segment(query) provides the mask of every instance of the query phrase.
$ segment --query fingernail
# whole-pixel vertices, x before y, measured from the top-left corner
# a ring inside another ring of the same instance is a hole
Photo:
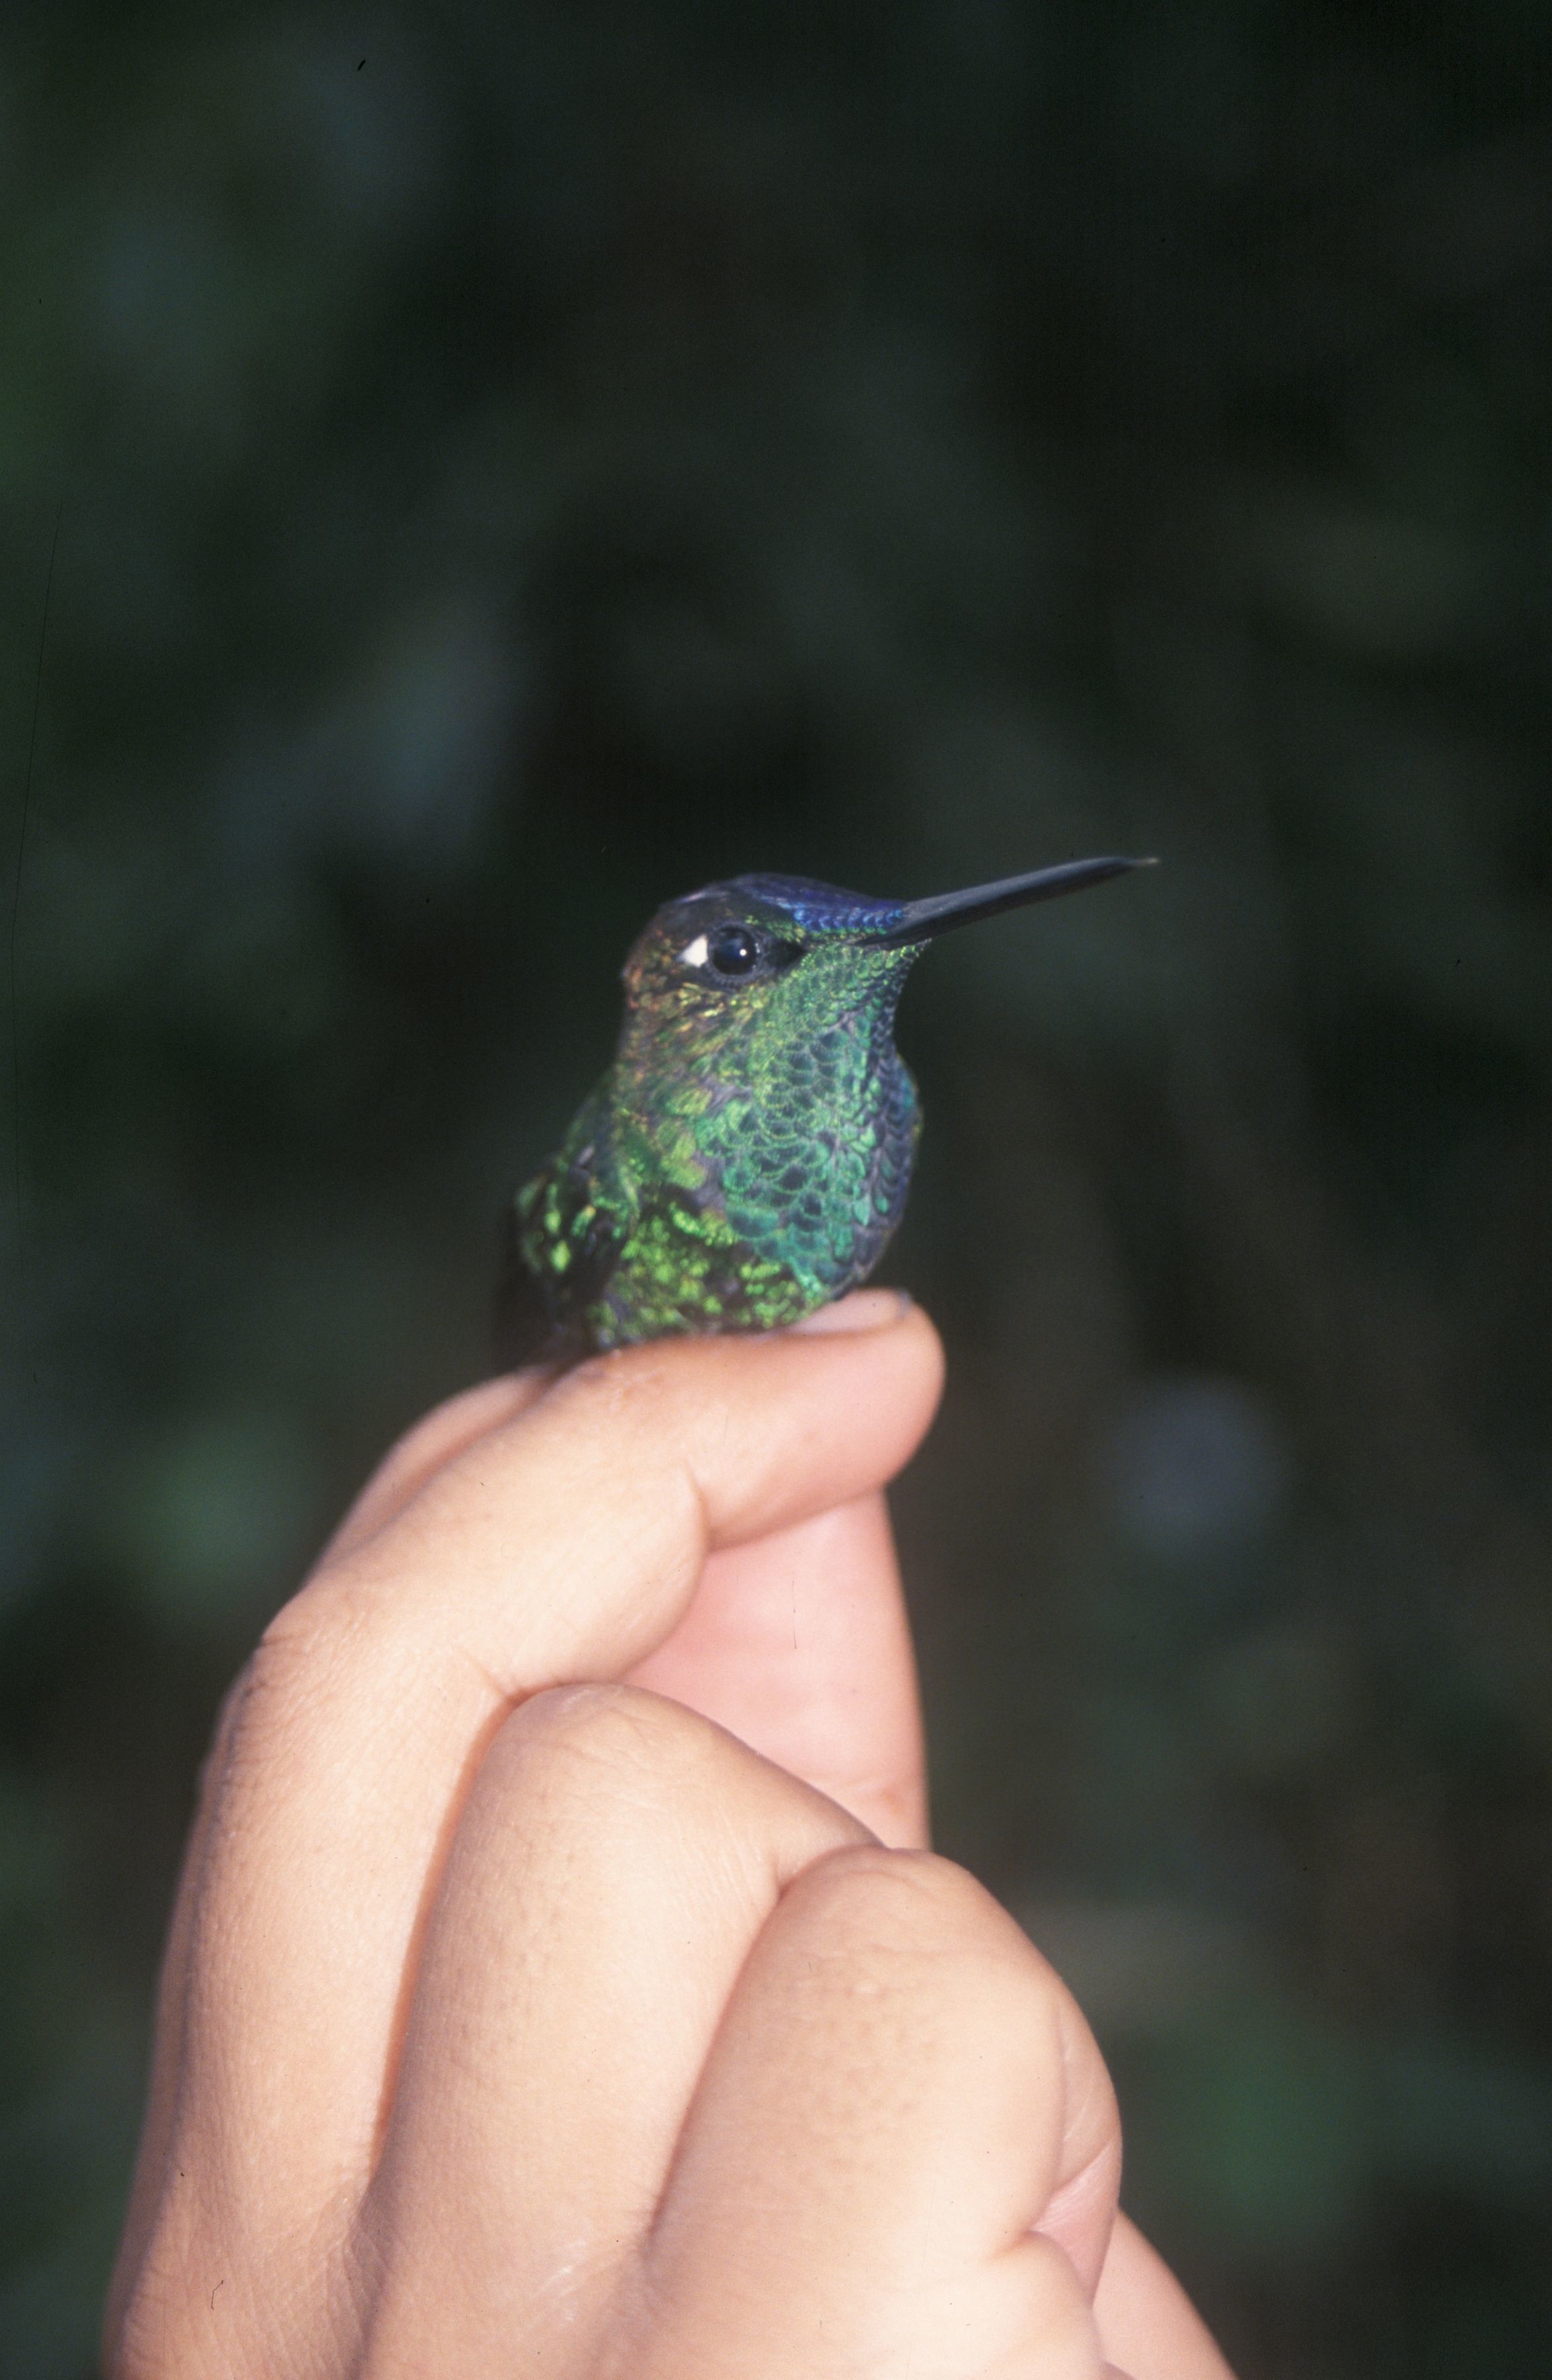
[[[902,1319],[912,1304],[907,1292],[888,1289],[870,1289],[855,1292],[840,1301],[821,1306],[789,1327],[793,1332],[812,1335],[867,1331],[883,1328]]]

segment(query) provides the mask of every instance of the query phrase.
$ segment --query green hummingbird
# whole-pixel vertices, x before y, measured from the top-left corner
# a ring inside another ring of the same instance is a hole
[[[1013,907],[1081,890],[1152,861],[1109,856],[1070,862],[914,903],[875,898],[800,878],[753,874],[704,887],[659,909],[625,962],[625,1015],[615,1060],[555,1152],[511,1202],[497,1310],[497,1359],[503,1366],[558,1362],[667,1334],[768,1329],[790,1323],[865,1281],[902,1217],[922,1121],[915,1084],[893,1044],[896,1006],[909,969],[935,935]]]

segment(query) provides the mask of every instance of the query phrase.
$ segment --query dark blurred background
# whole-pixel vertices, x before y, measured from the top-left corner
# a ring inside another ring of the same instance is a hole
[[[900,1023],[931,1119],[910,1217],[886,1269],[931,1305],[951,1351],[946,1413],[896,1501],[924,1656],[942,1844],[1007,1898],[1085,1998],[1124,2095],[1132,2209],[1177,2263],[1249,2380],[1514,2380],[1552,2370],[1552,817],[1546,787],[1552,613],[1552,19],[1532,0],[1322,6],[1314,0],[610,0],[367,9],[12,0],[0,38],[0,382],[7,1134],[0,1176],[7,1314],[0,1402],[0,2371],[83,2380],[137,2122],[153,1973],[196,1768],[222,1686],[389,1435],[483,1369],[496,1211],[608,1055],[623,948],[657,901],[724,872],[770,867],[913,895],[1097,849],[1158,851],[1160,874],[955,937],[920,968]]]

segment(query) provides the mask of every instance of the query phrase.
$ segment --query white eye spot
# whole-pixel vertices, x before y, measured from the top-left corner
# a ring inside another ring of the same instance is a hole
[[[703,933],[690,942],[678,954],[680,962],[685,965],[698,967],[706,965],[708,960],[708,943],[706,935]]]

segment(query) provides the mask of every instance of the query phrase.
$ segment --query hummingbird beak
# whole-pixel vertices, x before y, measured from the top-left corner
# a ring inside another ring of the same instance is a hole
[[[895,948],[923,942],[950,929],[978,921],[1012,908],[1077,892],[1132,869],[1157,866],[1157,859],[1106,856],[1064,863],[987,884],[905,905],[895,921],[885,929],[858,938],[874,947]]]

